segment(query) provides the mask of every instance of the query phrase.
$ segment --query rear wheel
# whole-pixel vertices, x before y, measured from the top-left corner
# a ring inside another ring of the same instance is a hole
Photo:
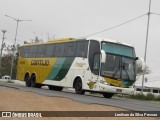
[[[112,93],[102,93],[105,98],[110,98],[115,94]]]
[[[48,86],[50,90],[61,91],[62,91],[63,87],[57,86],[50,86],[52,85]]]
[[[26,74],[24,80],[27,87],[31,87],[31,81],[29,75],[30,74]]]
[[[82,88],[82,81],[79,77],[75,82],[75,91],[78,95],[79,94],[83,95],[85,92]]]
[[[37,83],[36,82],[36,77],[37,76],[33,75],[31,77],[31,86],[37,88],[41,88],[43,86],[41,84]]]

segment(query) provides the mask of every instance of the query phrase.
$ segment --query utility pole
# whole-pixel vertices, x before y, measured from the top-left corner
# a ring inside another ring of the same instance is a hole
[[[5,16],[10,18],[16,21],[17,25],[16,23],[16,28],[15,39],[13,47],[13,55],[11,65],[11,69],[10,76],[12,80],[13,65],[14,61],[14,56],[16,48],[15,47],[17,38],[17,34],[19,22],[26,21],[33,21],[31,20],[20,20],[19,18],[17,19],[7,15],[5,15]]]
[[[151,0],[149,2],[149,8],[148,15],[147,28],[146,39],[145,48],[144,61],[146,65],[146,63],[147,49],[148,40],[149,26],[150,21],[150,17],[151,11],[150,13],[151,5]],[[143,94],[144,83],[145,69],[145,67],[143,71],[142,81],[142,85],[141,94]]]
[[[0,70],[2,70],[2,64],[1,66],[2,61],[1,63],[2,59],[2,55],[4,45],[3,47],[4,43],[3,44],[5,37],[5,33],[8,31],[4,30],[1,30],[3,34],[1,46],[0,59]],[[0,74],[1,74],[1,73],[0,72]]]

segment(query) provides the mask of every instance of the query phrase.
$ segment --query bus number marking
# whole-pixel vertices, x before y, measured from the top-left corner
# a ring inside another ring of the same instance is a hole
[[[20,64],[25,64],[25,61],[20,61]]]

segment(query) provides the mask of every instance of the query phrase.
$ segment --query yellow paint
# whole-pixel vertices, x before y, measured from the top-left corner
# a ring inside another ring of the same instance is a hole
[[[82,67],[86,65],[86,63],[80,63],[76,62],[75,66],[80,67]]]
[[[27,46],[36,45],[46,44],[57,43],[66,42],[74,40],[76,40],[76,38],[58,38],[60,39],[48,40],[48,42],[43,42],[31,44],[31,43],[24,44],[23,46]]]
[[[104,78],[106,82],[115,86],[119,87],[121,85],[121,81],[119,80],[117,80],[109,78]]]
[[[24,80],[24,77],[27,72],[29,72],[30,76],[31,76],[32,73],[35,73],[36,75],[36,81],[37,83],[41,83],[45,81],[44,80],[49,74],[55,63],[57,58],[19,58],[18,62],[17,71],[17,79],[20,80]],[[31,65],[31,61],[34,60],[49,60],[49,64],[48,66],[38,65]]]
[[[53,40],[48,40],[48,42],[64,42],[72,40],[75,40],[75,38],[61,38]]]
[[[92,82],[92,81],[88,83],[89,88],[92,89],[93,89],[94,85],[96,82]]]
[[[55,63],[57,58],[23,58],[19,57],[18,59],[17,72],[17,79],[20,80],[24,80],[25,75],[28,71],[29,73],[30,77],[32,73],[35,73],[36,75],[36,82],[38,83],[42,83],[46,77],[48,77],[49,74]],[[31,44],[31,43],[25,44],[22,46],[29,46],[38,45],[45,44],[58,43],[70,41],[75,40],[75,38],[59,38],[61,39],[49,40],[48,42],[44,42]],[[47,60],[49,61],[49,65],[47,66],[43,65],[45,66],[41,65],[31,65],[31,61],[33,60],[40,60],[47,61]]]

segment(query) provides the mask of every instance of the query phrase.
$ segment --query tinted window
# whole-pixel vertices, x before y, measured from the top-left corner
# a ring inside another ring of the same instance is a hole
[[[20,55],[21,57],[25,57],[25,47],[20,47]]]
[[[25,58],[29,57],[30,52],[31,50],[30,51],[30,46],[26,46],[24,49],[25,55],[24,57],[27,57]]]
[[[100,54],[99,53],[94,55],[93,66],[93,71],[92,72],[97,75],[99,74],[99,70],[100,60]]]
[[[79,57],[85,57],[86,58],[87,57],[88,45],[88,41],[84,41],[82,42],[77,42],[76,56]]]
[[[44,57],[45,53],[45,51],[46,45],[40,45],[38,46],[37,47],[37,52],[36,53],[37,57]]]
[[[59,44],[55,44],[55,49],[54,56],[59,57],[63,57],[65,48],[65,43],[61,43]]]
[[[55,46],[54,44],[48,44],[47,46],[46,44],[45,57],[53,57]]]
[[[144,92],[150,92],[150,89],[143,89]]]
[[[154,89],[153,92],[154,93],[158,93],[158,90]]]
[[[31,46],[29,47],[30,51],[29,53],[29,57],[33,57],[31,58],[36,57],[37,47],[39,46],[35,45],[37,46]]]
[[[95,54],[100,52],[100,45],[98,41],[90,41],[89,54],[89,64],[90,68],[92,71],[93,73],[93,64],[94,56]]]
[[[70,43],[66,43],[65,52],[65,56],[68,57],[75,56],[76,48],[76,42],[68,42]]]
[[[137,91],[141,91],[141,89],[139,88],[136,89]]]
[[[102,42],[102,48],[105,52],[110,53],[121,55],[132,57],[136,57],[135,56],[134,48],[126,46],[113,43]]]

